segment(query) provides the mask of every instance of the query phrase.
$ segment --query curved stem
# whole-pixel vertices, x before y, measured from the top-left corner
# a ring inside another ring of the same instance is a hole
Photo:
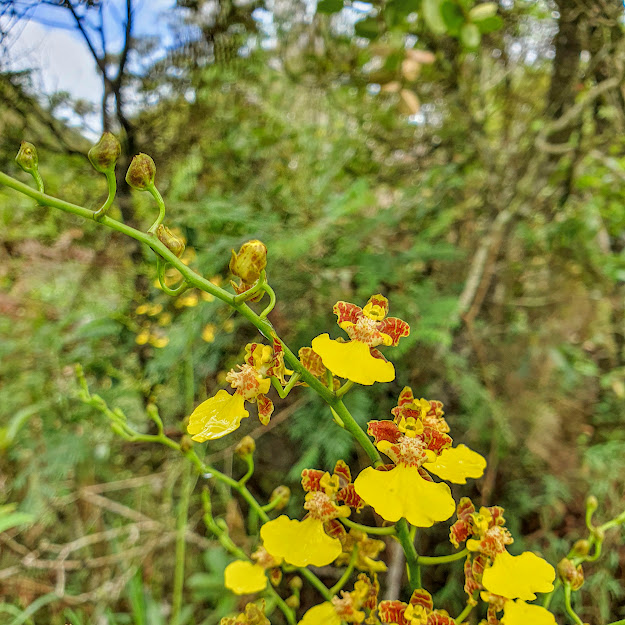
[[[467,603],[467,604],[463,610],[460,614],[453,622],[457,625],[461,625],[464,619],[468,616],[475,606],[470,603]]]
[[[116,179],[114,170],[110,170],[105,172],[107,182],[108,192],[108,196],[106,200],[102,206],[95,212],[93,216],[94,220],[99,221],[106,214],[113,202],[116,194]]]
[[[270,312],[272,311],[275,306],[276,302],[276,296],[274,291],[266,282],[262,288],[269,295],[270,301],[266,308],[262,311],[260,315],[260,319],[265,319]]]
[[[467,556],[469,552],[466,548],[461,551],[456,553],[444,556],[427,556],[417,555],[417,561],[419,564],[428,566],[447,563],[455,561],[462,559]]]
[[[568,613],[576,624],[577,625],[585,625],[581,619],[575,612],[571,604],[571,586],[569,583],[565,583],[564,586],[565,606]]]
[[[293,609],[289,607],[286,603],[272,586],[268,584],[265,592],[271,595],[276,604],[284,614],[287,621],[288,625],[296,625],[296,620],[295,615]]]
[[[175,288],[171,288],[166,285],[165,276],[165,270],[167,263],[157,256],[157,271],[159,283],[162,290],[168,295],[174,297],[179,295],[189,288],[188,284],[184,278],[180,285]]]
[[[155,200],[158,206],[159,210],[159,214],[156,220],[148,230],[148,234],[153,234],[164,219],[166,210],[163,198],[154,184],[152,184],[146,188],[151,194]]]
[[[345,518],[338,519],[345,525],[350,528],[356,529],[372,535],[392,535],[396,534],[396,530],[394,525],[389,526],[385,527],[378,527],[368,526],[361,524],[355,522]]]
[[[349,380],[339,388],[335,393],[336,397],[341,397],[345,394],[353,387],[354,383],[353,381]]]
[[[37,189],[40,193],[44,193],[44,183],[42,178],[38,170],[39,169],[35,169],[31,171],[31,174],[34,180],[37,187]]]
[[[243,458],[247,464],[248,468],[246,474],[240,479],[238,483],[243,487],[246,483],[252,476],[254,472],[254,460],[252,454],[248,454]]]
[[[353,549],[350,558],[347,568],[337,582],[329,591],[332,596],[336,595],[343,587],[346,583],[351,575],[354,569],[356,563],[358,552],[358,545],[356,544]]]

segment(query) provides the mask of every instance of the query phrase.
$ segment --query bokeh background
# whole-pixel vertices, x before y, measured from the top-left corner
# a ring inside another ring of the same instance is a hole
[[[340,298],[362,305],[378,291],[390,298],[391,313],[409,321],[413,332],[393,352],[397,381],[351,391],[346,402],[360,423],[387,417],[403,386],[412,385],[415,395],[443,401],[453,436],[489,458],[485,478],[455,490],[479,503],[503,505],[518,549],[535,549],[555,564],[584,533],[584,500],[592,492],[599,500],[598,518],[606,520],[624,509],[625,405],[625,10],[617,0],[374,0],[189,0],[154,2],[0,2],[0,169],[26,180],[13,161],[22,138],[37,144],[47,192],[94,209],[106,198],[105,180],[92,169],[85,155],[104,127],[121,138],[120,191],[111,214],[143,230],[154,220],[155,206],[122,182],[130,157],[141,150],[157,161],[157,184],[168,206],[166,222],[187,239],[186,260],[203,275],[227,285],[230,250],[259,237],[269,248],[268,276],[279,300],[270,320],[295,351],[323,331],[339,336],[331,306]],[[172,300],[157,288],[154,255],[133,241],[0,188],[0,505],[14,502],[36,522],[0,534],[0,621],[14,624],[157,625],[169,622],[177,505],[186,478],[180,458],[169,450],[122,442],[111,432],[103,416],[79,400],[74,364],[81,363],[91,389],[147,432],[146,404],[157,403],[170,436],[182,436],[187,409],[218,390],[256,333],[224,305],[192,291]],[[242,473],[232,445],[246,432],[257,438],[257,471],[249,487],[262,499],[281,482],[294,490],[289,512],[298,516],[304,496],[298,483],[302,467],[329,469],[342,457],[357,471],[367,461],[312,394],[301,388],[280,401],[268,429],[250,417],[236,434],[207,445],[207,457],[225,472]],[[227,557],[201,523],[200,478],[190,507],[183,624],[211,625],[238,608],[239,600],[221,587]],[[587,582],[574,601],[583,620],[599,625],[625,617],[623,533],[609,534],[601,560],[586,568]],[[457,615],[464,604],[462,566],[457,563],[425,572],[437,605]],[[215,504],[239,543],[246,546],[247,509],[217,487]],[[448,554],[447,523],[419,535],[420,553]],[[304,591],[302,608],[319,601],[311,591]],[[384,558],[398,560],[390,544]],[[319,572],[329,583],[336,572]],[[565,624],[558,599],[553,604]]]

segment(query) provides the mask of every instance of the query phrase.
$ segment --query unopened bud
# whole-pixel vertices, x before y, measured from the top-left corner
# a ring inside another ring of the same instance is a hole
[[[31,173],[37,170],[38,166],[38,157],[36,147],[31,143],[26,141],[22,141],[17,155],[15,159],[18,165],[27,173]]]
[[[193,442],[191,437],[184,435],[181,440],[180,445],[180,449],[182,453],[185,453],[191,450],[193,446]]]
[[[584,556],[588,554],[590,550],[590,542],[585,539],[581,539],[576,541],[573,546],[571,551],[571,555],[576,556]]]
[[[126,181],[132,188],[143,191],[152,186],[154,183],[156,168],[154,161],[148,154],[141,153],[133,157],[133,158],[126,175]]]
[[[293,609],[295,609],[299,608],[300,602],[299,597],[295,596],[296,595],[292,595],[286,599],[285,602],[287,606]]]
[[[95,170],[101,173],[115,170],[114,169],[121,152],[121,145],[117,138],[110,132],[104,132],[98,142],[88,151],[88,157]]]
[[[271,494],[269,502],[273,502],[277,500],[280,500],[276,506],[276,510],[281,510],[285,508],[290,498],[291,491],[287,486],[281,485],[276,487]]]
[[[269,576],[269,577],[271,584],[275,587],[276,587],[281,583],[282,577],[282,570],[279,568],[274,568],[270,571]]]
[[[260,240],[252,240],[243,244],[237,255],[232,249],[232,255],[229,267],[232,274],[240,278],[245,284],[253,284],[260,278],[260,274],[265,268],[267,264],[267,248]]]
[[[299,590],[302,588],[303,584],[302,579],[298,576],[294,576],[289,582],[289,587],[294,590]]]
[[[242,458],[252,455],[255,451],[256,447],[254,439],[251,436],[247,435],[242,439],[240,440],[235,449],[235,454]]]
[[[183,240],[175,235],[167,226],[160,224],[156,230],[157,237],[178,259],[183,253],[185,249],[185,244]]]
[[[593,495],[590,495],[586,500],[586,507],[588,511],[590,511],[594,512],[598,507],[598,502],[597,498]]]
[[[567,558],[564,558],[558,563],[557,568],[558,575],[562,582],[570,584],[572,590],[576,591],[580,589],[584,582],[584,576],[581,564],[576,567],[572,561]]]

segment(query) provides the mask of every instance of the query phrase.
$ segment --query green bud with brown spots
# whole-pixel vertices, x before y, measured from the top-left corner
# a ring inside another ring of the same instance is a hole
[[[185,244],[183,240],[175,235],[167,226],[160,224],[156,230],[156,234],[159,240],[178,258],[182,255],[185,249]]]
[[[121,145],[117,138],[110,132],[104,132],[98,142],[88,151],[88,157],[95,170],[101,173],[112,172],[121,153]]]
[[[128,169],[125,180],[134,189],[142,191],[154,186],[156,167],[152,158],[148,154],[141,153],[133,157],[132,161]]]

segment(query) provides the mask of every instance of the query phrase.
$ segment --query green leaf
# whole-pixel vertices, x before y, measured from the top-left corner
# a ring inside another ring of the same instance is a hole
[[[317,13],[330,14],[336,13],[340,12],[343,8],[343,0],[320,0],[317,5]]]
[[[498,7],[497,3],[493,2],[488,2],[477,5],[471,9],[469,13],[469,17],[472,22],[479,22],[494,16],[497,14]]]
[[[460,33],[460,39],[464,46],[470,49],[474,49],[478,47],[480,43],[481,39],[481,34],[478,27],[474,24],[470,23],[467,23],[462,26]]]
[[[442,15],[441,8],[443,3],[442,0],[423,0],[422,9],[423,13],[423,17],[427,25],[434,34],[441,35],[447,33],[447,27]]]
[[[456,3],[449,0],[445,0],[441,6],[441,14],[445,24],[447,33],[451,36],[456,37],[459,35],[461,27],[465,22],[465,17],[460,7]]]
[[[496,31],[502,28],[504,24],[503,20],[500,16],[496,15],[478,22],[477,24],[479,29],[482,34],[485,34]]]
[[[366,38],[371,40],[376,38],[380,35],[381,31],[381,26],[377,19],[372,17],[369,17],[365,19],[356,23],[354,27],[356,35],[362,37]]]

